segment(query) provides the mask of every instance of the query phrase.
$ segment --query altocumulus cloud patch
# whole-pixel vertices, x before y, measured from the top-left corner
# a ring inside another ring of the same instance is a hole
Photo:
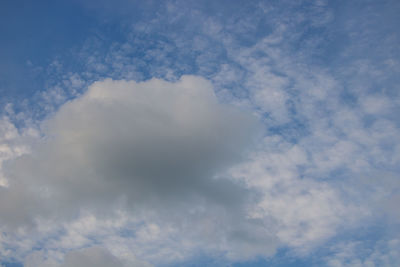
[[[260,131],[257,119],[249,113],[218,102],[210,83],[203,78],[192,76],[184,76],[175,83],[154,79],[139,83],[131,81],[114,81],[110,79],[94,83],[85,94],[65,104],[50,118],[42,124],[44,138],[31,144],[33,151],[8,162],[5,167],[8,186],[2,187],[0,206],[1,220],[5,227],[30,229],[34,226],[45,228],[41,222],[59,222],[77,219],[82,212],[97,214],[100,218],[117,217],[122,213],[146,223],[151,219],[170,222],[169,231],[173,226],[183,231],[189,247],[199,245],[193,243],[204,242],[209,243],[211,248],[221,251],[229,251],[228,257],[250,257],[254,255],[273,253],[276,244],[275,238],[268,233],[265,222],[248,217],[249,206],[257,199],[257,194],[246,186],[223,177],[224,171],[233,164],[240,161],[259,135]],[[168,231],[155,224],[148,224],[134,235],[155,241],[160,231]]]
[[[63,263],[59,264],[56,262],[52,262],[48,260],[43,260],[43,256],[40,252],[38,253],[34,253],[27,258],[25,262],[24,266],[29,267],[41,266],[44,267],[73,267],[96,266],[103,267],[109,266],[113,266],[120,267],[125,265],[120,261],[108,251],[102,248],[98,247],[92,247],[76,251],[73,251],[67,254]],[[147,264],[142,262],[136,262],[134,266],[147,266]]]

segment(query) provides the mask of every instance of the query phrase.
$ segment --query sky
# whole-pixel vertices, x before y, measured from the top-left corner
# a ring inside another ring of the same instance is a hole
[[[400,2],[395,0],[313,1],[167,0],[163,1],[107,0],[3,0],[0,4],[0,267],[64,267],[231,266],[236,267],[275,266],[398,266],[400,262],[400,47]]]

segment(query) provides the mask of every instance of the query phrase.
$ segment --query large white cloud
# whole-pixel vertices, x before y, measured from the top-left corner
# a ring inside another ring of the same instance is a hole
[[[164,205],[166,201],[177,201],[177,203],[203,198],[228,206],[239,204],[243,188],[223,179],[214,179],[214,176],[240,158],[247,146],[251,144],[257,132],[257,124],[255,118],[248,114],[218,103],[210,84],[203,79],[187,75],[174,84],[155,79],[142,83],[107,80],[93,84],[84,95],[63,105],[55,115],[43,124],[45,139],[36,145],[32,154],[23,156],[12,162],[7,169],[10,184],[9,188],[3,188],[2,203],[6,203],[13,199],[13,210],[6,210],[10,205],[2,205],[1,212],[6,212],[7,216],[2,217],[3,221],[17,221],[26,217],[26,212],[37,214],[45,213],[76,211],[76,207],[89,207],[103,210],[104,206],[119,200],[127,202],[131,207],[144,204]]]
[[[144,82],[106,80],[94,83],[85,94],[63,105],[59,110],[42,124],[42,139],[32,144],[32,152],[8,162],[4,167],[9,186],[0,188],[0,206],[1,222],[4,227],[13,228],[33,226],[41,233],[54,234],[54,226],[47,229],[43,222],[63,226],[70,235],[61,238],[57,245],[58,249],[77,249],[90,244],[87,230],[72,231],[63,222],[78,219],[82,212],[94,213],[100,221],[121,212],[128,212],[130,219],[141,223],[134,230],[137,244],[143,243],[142,252],[149,257],[145,247],[159,247],[159,253],[152,252],[154,261],[160,260],[167,249],[171,255],[171,248],[186,244],[186,250],[196,252],[200,246],[206,251],[220,251],[230,258],[248,258],[257,255],[270,255],[276,247],[277,239],[264,222],[248,217],[248,212],[257,195],[245,185],[223,177],[226,169],[243,158],[260,133],[257,119],[249,113],[218,102],[210,83],[202,78],[184,75],[178,82],[171,82],[155,79]],[[182,259],[181,252],[168,260]],[[154,235],[152,229],[165,234]],[[111,235],[116,233],[106,227]],[[101,230],[94,228],[98,235]],[[118,248],[114,253],[121,254]]]

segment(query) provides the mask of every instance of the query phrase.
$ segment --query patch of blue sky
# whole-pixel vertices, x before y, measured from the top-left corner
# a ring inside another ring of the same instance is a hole
[[[1,22],[0,31],[2,35],[2,41],[0,45],[2,75],[2,95],[7,94],[13,94],[17,95],[26,94],[29,96],[39,88],[32,85],[32,78],[35,77],[35,71],[30,67],[43,68],[52,62],[55,58],[67,53],[71,47],[81,45],[88,36],[90,27],[94,24],[93,19],[84,14],[83,9],[77,9],[75,5],[69,2],[39,1],[29,1],[20,0],[16,1],[7,1],[2,4],[0,20]]]

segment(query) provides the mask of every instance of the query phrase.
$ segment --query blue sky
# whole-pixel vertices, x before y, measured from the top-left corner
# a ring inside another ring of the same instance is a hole
[[[96,266],[397,266],[400,261],[400,215],[397,206],[400,200],[400,98],[399,94],[400,70],[400,5],[398,1],[179,1],[87,0],[29,1],[17,0],[0,2],[0,266],[51,267]]]

